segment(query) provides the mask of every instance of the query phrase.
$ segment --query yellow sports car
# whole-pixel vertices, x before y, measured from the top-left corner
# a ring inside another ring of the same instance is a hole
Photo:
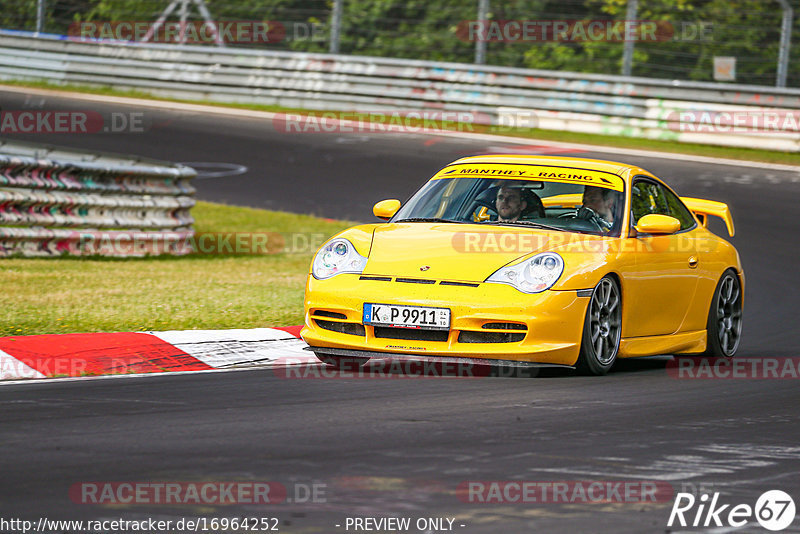
[[[744,274],[736,248],[707,229],[709,215],[722,218],[731,237],[735,227],[727,204],[679,196],[650,172],[632,165],[606,161],[560,157],[488,155],[462,158],[444,167],[404,204],[395,199],[377,202],[373,213],[385,222],[355,226],[333,237],[318,250],[312,262],[305,293],[305,325],[300,334],[321,361],[334,365],[362,363],[374,357],[479,363],[501,366],[568,366],[593,374],[607,374],[617,359],[652,355],[701,353],[731,358],[739,346],[742,324]]]

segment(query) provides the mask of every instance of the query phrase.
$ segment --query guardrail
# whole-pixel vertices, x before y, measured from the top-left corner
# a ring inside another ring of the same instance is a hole
[[[800,151],[800,90],[697,82],[684,82],[625,77],[383,58],[106,41],[86,41],[57,36],[35,37],[17,32],[0,31],[0,80],[44,80],[64,84],[90,84],[145,91],[154,95],[185,99],[262,104],[311,109],[371,111],[404,110],[449,110],[479,112],[493,124],[510,127],[523,116],[525,125],[539,128],[790,151]]]
[[[193,221],[189,210],[194,206],[194,189],[189,182],[197,173],[188,167],[146,160],[135,160],[114,156],[59,149],[18,142],[0,142],[0,257],[17,255],[26,256],[89,255],[118,256],[139,256],[153,254],[186,254],[192,251]]]

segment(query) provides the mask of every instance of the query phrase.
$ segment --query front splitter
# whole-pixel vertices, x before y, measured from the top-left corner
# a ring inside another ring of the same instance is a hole
[[[386,352],[355,350],[348,349],[315,347],[310,346],[303,349],[317,353],[334,356],[360,358],[371,360],[388,360],[411,361],[437,363],[450,363],[466,365],[483,365],[495,367],[507,367],[533,369],[531,368],[548,368],[575,369],[574,366],[559,364],[496,359],[450,356],[429,356]]]

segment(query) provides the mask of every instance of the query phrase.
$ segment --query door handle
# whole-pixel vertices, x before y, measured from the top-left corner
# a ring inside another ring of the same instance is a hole
[[[689,257],[688,262],[690,268],[696,268],[699,262],[699,260],[697,256],[693,256]]]

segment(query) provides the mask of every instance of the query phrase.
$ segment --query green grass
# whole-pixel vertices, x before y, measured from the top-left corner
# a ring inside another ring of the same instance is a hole
[[[619,136],[567,132],[526,128],[503,128],[499,131],[495,128],[479,125],[454,124],[444,124],[445,128],[484,133],[496,133],[506,136],[613,147],[648,150],[741,160],[800,165],[800,153],[697,144]],[[240,104],[232,104],[198,100],[171,99],[152,95],[146,92],[120,90],[109,87],[74,85],[60,85],[44,81],[4,81],[0,84],[56,90],[177,102],[274,112],[308,113],[311,111],[295,108],[288,108],[275,105]],[[316,109],[313,113],[322,113]]]
[[[105,258],[13,258],[0,260],[0,336],[57,333],[162,330],[251,328],[302,324],[304,284],[315,246],[328,237],[352,224],[344,221],[330,221],[309,216],[199,202],[192,212],[197,221],[195,228],[199,232],[279,232],[288,244],[296,236],[296,252],[260,255],[195,255],[191,256],[117,259]]]

